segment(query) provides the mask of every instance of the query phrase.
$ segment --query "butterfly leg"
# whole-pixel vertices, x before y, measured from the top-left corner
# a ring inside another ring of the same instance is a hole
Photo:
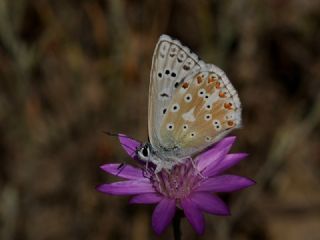
[[[205,179],[206,177],[203,175],[202,174],[198,169],[192,157],[188,157],[189,160],[190,158],[190,161],[193,167],[197,173],[197,176],[198,174],[201,178]]]
[[[157,173],[161,172],[163,168],[164,167],[160,164],[158,164],[157,163],[156,168],[154,172],[157,176]]]

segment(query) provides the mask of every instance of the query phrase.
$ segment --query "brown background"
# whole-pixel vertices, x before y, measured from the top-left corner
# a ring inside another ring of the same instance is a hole
[[[122,150],[116,138],[104,136],[101,131],[122,132],[141,140],[147,140],[147,103],[150,65],[153,49],[160,34],[167,33],[181,40],[208,62],[212,62],[224,69],[239,93],[243,106],[243,128],[233,133],[239,137],[233,150],[251,153],[249,157],[232,171],[254,178],[259,184],[247,190],[222,196],[230,205],[233,213],[231,217],[207,216],[207,231],[201,239],[225,240],[230,239],[269,239],[312,240],[320,239],[320,123],[320,47],[320,1],[307,0],[167,1],[142,1],[28,0],[0,0],[0,239],[46,240],[53,239],[130,239],[134,240],[157,239],[172,239],[171,228],[161,237],[156,237],[150,226],[151,206],[131,206],[127,204],[128,197],[108,197],[95,191],[96,184],[115,180],[97,168],[103,163],[131,161]],[[199,239],[184,219],[183,224],[184,239]]]

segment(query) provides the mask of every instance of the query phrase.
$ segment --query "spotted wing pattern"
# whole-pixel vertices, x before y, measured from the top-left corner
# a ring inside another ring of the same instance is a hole
[[[159,149],[163,143],[164,143],[160,136],[160,129],[163,118],[174,95],[174,93],[178,87],[183,82],[186,77],[195,72],[205,65],[194,53],[191,53],[189,49],[181,44],[178,40],[175,40],[166,35],[161,35],[157,44],[153,55],[152,66],[150,76],[149,98],[148,121],[149,136],[152,146]]]
[[[222,70],[212,64],[208,64],[195,73],[188,76],[185,79],[173,92],[173,96],[169,104],[165,113],[162,113],[163,116],[160,129],[161,146],[166,149],[173,149],[170,153],[178,158],[182,158],[190,156],[204,149],[219,140],[233,129],[239,127],[241,123],[241,105],[237,94],[234,88]]]

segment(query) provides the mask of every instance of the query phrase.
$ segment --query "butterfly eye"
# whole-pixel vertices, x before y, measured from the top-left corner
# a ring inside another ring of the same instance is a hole
[[[147,147],[144,147],[142,151],[142,153],[144,157],[148,157],[149,153],[149,151]]]
[[[150,146],[147,144],[145,144],[140,150],[139,148],[138,155],[139,159],[144,161],[148,161],[149,160],[150,150]]]
[[[184,100],[189,103],[190,102],[192,101],[192,95],[189,93],[185,95]]]

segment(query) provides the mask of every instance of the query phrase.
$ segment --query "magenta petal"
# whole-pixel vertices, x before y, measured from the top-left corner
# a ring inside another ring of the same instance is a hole
[[[199,235],[203,234],[205,225],[203,215],[197,206],[194,202],[187,198],[181,200],[181,205],[184,211],[184,213],[187,219],[192,226]]]
[[[221,215],[225,216],[226,215],[230,215],[230,212],[228,207],[227,206],[219,197],[207,192],[196,192],[191,195],[190,198],[198,207],[200,209],[206,212],[217,215]]]
[[[230,149],[235,141],[236,139],[236,137],[234,136],[229,136],[224,138],[215,145],[214,148],[218,150],[222,149],[227,148],[230,150]]]
[[[109,184],[103,184],[97,187],[97,190],[104,193],[112,195],[131,195],[145,193],[150,193],[155,192],[155,190],[149,180],[130,180],[126,181],[122,181]]]
[[[226,155],[228,151],[228,149],[214,150],[216,149],[210,149],[196,158],[197,165],[198,171],[202,172],[205,176],[206,174],[205,172],[207,168],[208,168],[212,169],[222,161]]]
[[[128,179],[139,179],[144,178],[142,169],[136,168],[130,165],[126,165],[126,164],[121,166],[121,164],[106,164],[101,166],[100,167],[100,168],[109,173],[116,176]]]
[[[221,161],[215,166],[213,168],[209,168],[205,170],[205,175],[209,177],[211,177],[219,174],[223,172],[228,169],[237,164],[242,160],[246,158],[249,155],[246,153],[233,153],[235,154],[230,154],[226,155],[224,159]]]
[[[176,209],[175,200],[171,199],[163,198],[155,208],[153,212],[152,219],[152,226],[154,230],[157,234],[161,234],[171,222],[175,214]]]
[[[144,194],[140,194],[135,196],[131,198],[130,203],[137,204],[154,204],[160,202],[163,198],[163,196],[157,193],[146,193]]]
[[[234,175],[223,175],[215,177],[206,179],[201,184],[196,190],[196,191],[200,191],[221,192],[230,192],[239,190],[250,186],[255,184],[256,183],[252,180],[248,178],[243,177]]]
[[[138,141],[123,134],[118,134],[118,137],[121,144],[124,149],[127,153],[129,155],[133,158],[135,157],[137,148],[142,144]]]
[[[231,136],[233,137],[227,137],[223,139],[211,148],[199,155],[195,160],[197,164],[198,170],[201,171],[207,167],[207,166],[212,165],[214,166],[218,164],[222,159],[230,150],[236,138],[237,137]]]

